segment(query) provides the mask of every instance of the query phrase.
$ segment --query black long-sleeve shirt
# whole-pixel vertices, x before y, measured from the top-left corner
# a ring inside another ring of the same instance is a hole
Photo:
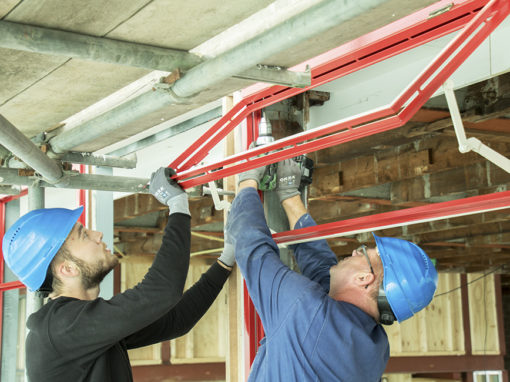
[[[60,297],[50,301],[27,319],[27,326],[30,331],[26,341],[26,367],[30,382],[106,381],[133,381],[127,350],[179,337],[189,331],[208,309],[220,291],[230,272],[215,263],[191,289],[182,294],[189,264],[190,240],[190,216],[178,213],[170,215],[161,246],[149,271],[138,285],[108,300],[100,298],[91,301],[65,297]]]

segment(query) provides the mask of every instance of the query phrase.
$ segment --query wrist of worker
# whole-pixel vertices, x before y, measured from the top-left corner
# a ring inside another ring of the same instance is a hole
[[[235,263],[234,246],[233,244],[225,242],[224,247],[224,248],[221,255],[219,256],[218,260],[221,264],[219,265],[224,265],[225,267],[229,267],[231,270]]]
[[[239,182],[238,190],[237,191],[238,193],[242,191],[243,189],[250,188],[258,189],[258,183],[256,180],[252,179],[249,179]]]
[[[233,269],[233,265],[231,266],[229,266],[223,263],[221,260],[217,259],[217,263],[223,268],[229,271],[232,271]]]
[[[291,229],[295,229],[296,224],[301,217],[307,213],[306,207],[301,199],[301,196],[298,192],[298,194],[286,199],[282,201],[282,206],[286,214],[289,221],[289,225]]]
[[[175,213],[179,213],[186,214],[190,216],[191,216],[189,208],[189,204],[188,197],[187,193],[183,192],[183,193],[176,196],[172,198],[167,201],[167,205],[169,206],[169,215],[171,215]]]

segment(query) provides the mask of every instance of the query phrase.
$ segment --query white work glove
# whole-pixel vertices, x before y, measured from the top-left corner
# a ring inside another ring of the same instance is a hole
[[[276,191],[281,202],[296,195],[300,195],[298,189],[300,185],[301,177],[301,168],[299,164],[292,159],[287,159],[278,163],[277,174]]]
[[[190,215],[188,199],[186,192],[182,189],[178,183],[171,179],[171,176],[175,175],[175,171],[173,169],[166,167],[161,167],[151,175],[149,191],[160,203],[168,205],[170,209],[170,214],[179,213]]]
[[[224,227],[224,248],[222,253],[218,259],[220,261],[225,265],[229,267],[233,266],[235,262],[235,247],[233,242],[229,234],[229,227],[228,223]],[[228,215],[227,217],[227,222],[228,222]]]
[[[225,265],[229,267],[231,267],[234,265],[235,261],[234,245],[229,239],[227,231],[225,229],[224,234],[224,248],[222,253],[218,259],[220,261]]]
[[[255,180],[257,183],[257,187],[261,186],[260,185],[260,182],[262,179],[265,172],[266,166],[261,167],[257,168],[238,174],[238,186],[242,181],[249,180]]]

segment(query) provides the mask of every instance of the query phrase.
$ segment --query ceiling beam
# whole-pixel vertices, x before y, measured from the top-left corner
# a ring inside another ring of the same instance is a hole
[[[43,152],[11,123],[4,117],[0,114],[0,127],[2,131],[0,142],[1,144],[28,165],[33,168],[47,180],[52,183],[56,183],[63,178],[64,174],[60,165],[55,160],[51,159]]]
[[[81,174],[74,171],[64,171],[64,176],[60,178],[57,184],[44,181],[31,170],[4,168],[0,168],[0,185],[8,185],[31,186],[36,185],[43,187],[90,190],[126,192],[148,192],[146,185],[150,179],[90,174]]]
[[[131,66],[155,70],[172,71],[177,68],[187,70],[202,62],[199,56],[180,50],[159,47],[81,34],[53,29],[21,24],[0,20],[0,47],[37,53],[68,57],[121,65]]]

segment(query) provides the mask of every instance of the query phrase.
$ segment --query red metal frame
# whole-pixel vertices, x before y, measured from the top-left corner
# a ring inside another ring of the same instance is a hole
[[[355,233],[372,231],[409,224],[414,224],[478,213],[510,208],[510,191],[505,191],[439,203],[433,203],[428,205],[410,208],[351,219],[324,224],[311,227],[272,234],[276,244],[287,244],[320,239],[328,237],[351,235]]]
[[[246,370],[246,375],[248,375],[252,364],[255,358],[258,348],[260,340],[264,337],[264,330],[261,320],[249,295],[246,284],[243,280],[244,321],[245,321],[247,341],[245,345],[245,354],[247,354],[246,362],[245,366]],[[255,111],[246,118],[247,132],[247,148],[251,143],[256,141],[258,137],[258,128],[261,118],[261,111]],[[263,198],[263,194],[259,192],[261,199]]]
[[[3,296],[2,292],[6,290],[21,288],[26,286],[18,281],[4,283],[4,262],[3,253],[0,245],[0,333],[1,335],[2,321]],[[0,199],[0,237],[3,238],[5,231],[5,207],[6,203],[19,198],[28,194],[28,189],[22,189],[18,195],[7,196]]]
[[[5,232],[5,203],[0,203],[0,237],[4,238],[3,237]],[[3,293],[0,293],[0,339],[2,338],[3,324]],[[2,249],[0,247],[0,286],[4,281],[4,265]],[[2,344],[0,340],[0,360],[2,356]]]
[[[77,196],[79,205],[86,207],[86,192],[84,189],[80,189]],[[80,216],[78,220],[83,226],[86,226],[86,212],[84,207],[84,210]],[[75,165],[77,166],[77,170],[82,174],[86,173],[85,172],[85,165],[81,164],[79,165]],[[73,167],[74,169],[74,164]]]
[[[264,337],[264,329],[260,318],[249,295],[246,284],[243,283],[244,316],[244,318],[248,340],[245,350],[246,350],[247,358],[246,370],[248,375],[252,364],[256,355],[260,340]]]
[[[510,11],[510,3],[504,0],[471,0],[455,5],[450,11],[431,19],[426,19],[423,12],[413,15],[407,20],[394,23],[393,27],[409,26],[402,30],[384,29],[385,35],[377,40],[368,38],[366,43],[364,37],[357,40],[360,46],[352,52],[339,48],[344,54],[312,68],[312,85],[306,88],[300,89],[277,86],[272,86],[247,97],[236,106],[169,165],[177,171],[175,178],[183,188],[188,188],[233,175],[244,171],[368,136],[399,127],[405,124],[412,116],[479,45],[506,17]],[[212,164],[191,169],[205,158],[211,149],[217,144],[236,126],[251,113],[277,102],[348,74],[462,28],[459,33],[427,68],[399,97],[386,107],[279,140],[271,144],[256,148],[234,155]],[[357,44],[349,43],[351,48]]]
[[[2,246],[0,244],[0,359],[2,355],[2,347],[1,342],[3,326],[3,291],[6,290],[20,288],[25,286],[19,281],[4,283],[4,270],[5,270],[3,254],[2,250]],[[6,197],[0,198],[0,238],[3,238],[5,231],[5,219],[6,203],[13,200],[17,199],[22,196],[26,195],[29,191],[26,189],[22,189],[19,195],[8,196]]]

